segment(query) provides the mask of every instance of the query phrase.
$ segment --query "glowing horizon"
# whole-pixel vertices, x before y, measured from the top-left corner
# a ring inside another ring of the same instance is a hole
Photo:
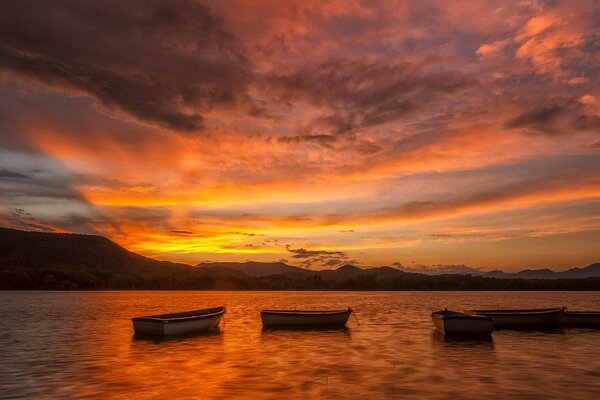
[[[359,266],[400,265],[436,268],[451,265],[511,271],[547,267],[559,270],[600,261],[600,148],[599,26],[600,4],[592,1],[473,2],[389,3],[230,1],[214,3],[198,1],[77,3],[11,3],[0,18],[0,225],[21,229],[101,234],[132,250],[151,257],[194,264],[204,261],[279,261],[319,270],[353,262]]]

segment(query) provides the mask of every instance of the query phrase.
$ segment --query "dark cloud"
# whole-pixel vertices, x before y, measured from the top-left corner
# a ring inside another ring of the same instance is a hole
[[[259,236],[266,236],[262,234],[258,234],[246,232],[233,231],[229,231],[226,233],[231,234],[246,236],[252,236],[250,237]]]
[[[443,95],[454,93],[475,84],[476,80],[460,72],[450,71],[427,72],[415,65],[410,64],[368,63],[354,60],[338,59],[333,61],[307,66],[291,73],[271,73],[267,75],[267,85],[279,93],[280,100],[290,105],[297,100],[305,100],[315,105],[330,110],[313,121],[316,124],[330,128],[333,134],[345,133],[354,129],[374,126],[395,120],[434,102]],[[311,139],[331,141],[326,135],[319,135]]]
[[[12,215],[17,217],[24,216],[31,216],[31,214],[24,209],[20,208],[13,208],[12,211]]]
[[[30,177],[24,174],[17,172],[5,169],[0,169],[0,178],[15,179],[25,180],[30,179]]]
[[[339,141],[340,139],[337,135],[323,134],[309,134],[307,135],[285,136],[278,139],[279,143],[314,143],[322,146],[331,148],[333,144]]]
[[[299,144],[308,143],[315,144],[328,149],[333,149],[339,151],[350,151],[362,154],[373,154],[382,150],[382,148],[379,144],[359,138],[357,134],[353,133],[346,133],[342,134],[339,133],[335,134],[307,134],[291,136],[283,136],[278,139],[278,143],[295,144]]]
[[[183,131],[196,130],[202,128],[203,114],[215,106],[235,105],[249,78],[249,65],[241,46],[216,15],[206,6],[192,1],[178,0],[167,3],[159,1],[105,1],[101,3],[88,1],[41,2],[24,0],[17,2],[3,2],[0,18],[0,67],[22,77],[30,78],[71,91],[81,92],[94,97],[110,108],[117,108],[142,121]]]
[[[39,203],[48,202],[49,199],[66,201],[85,201],[79,193],[71,187],[71,183],[63,177],[48,173],[24,178],[20,177],[11,177],[11,179],[0,179],[0,202],[3,204],[12,204],[19,199],[27,199],[34,204],[37,199]]]
[[[48,232],[56,231],[56,227],[65,230],[82,233],[98,233],[94,226],[99,220],[78,213],[70,212],[64,215],[56,216],[50,220],[37,218],[33,216],[30,212],[22,208],[11,208],[10,213],[0,212],[0,225],[9,226],[15,228],[29,230]]]
[[[294,249],[290,245],[286,245],[286,249],[292,254],[291,258],[301,259],[300,266],[303,268],[310,269],[315,266],[322,267],[332,267],[353,262],[356,260],[349,260],[348,256],[345,252],[341,251],[308,250],[301,248]]]
[[[291,258],[307,258],[326,255],[329,256],[336,256],[345,257],[346,255],[343,251],[327,251],[311,250],[307,250],[303,248],[294,249],[289,246],[286,246],[288,251],[293,254]]]
[[[0,147],[0,171],[10,171],[0,176],[0,202],[0,225],[10,226],[21,229],[47,231],[58,230],[74,232],[95,234],[99,233],[98,227],[102,226],[115,231],[119,231],[113,224],[82,196],[76,188],[73,179],[62,166],[44,157],[29,155],[22,153],[9,154]]]
[[[53,232],[56,230],[53,227],[40,223],[33,218],[29,218],[14,214],[8,215],[4,213],[0,212],[0,226],[4,226],[13,228],[18,229],[35,231],[46,232]]]
[[[548,104],[528,109],[510,120],[504,126],[509,129],[524,129],[538,133],[552,135],[574,133],[582,131],[600,131],[600,117],[586,113],[583,105],[574,99],[564,99],[555,101]]]
[[[170,230],[171,234],[172,233],[183,235],[189,235],[193,234],[193,232],[184,230]]]

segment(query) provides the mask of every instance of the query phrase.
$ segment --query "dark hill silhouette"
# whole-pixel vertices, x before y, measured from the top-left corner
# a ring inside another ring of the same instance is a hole
[[[508,273],[498,270],[491,271],[483,275],[487,277],[525,279],[578,279],[594,277],[600,277],[600,263],[595,263],[583,268],[576,267],[563,271],[556,272],[546,268],[542,269],[528,269],[515,273]]]
[[[0,289],[94,289],[179,288],[178,283],[196,278],[198,286],[206,284],[201,277],[193,277],[194,272],[191,266],[164,261],[159,261],[136,254],[103,237],[91,235],[34,232],[0,228]]]
[[[563,272],[559,272],[561,278],[579,278],[596,277],[600,276],[600,263],[594,263],[584,268],[580,268],[576,267]]]
[[[221,268],[225,268],[242,272],[248,275],[262,277],[262,276],[293,273],[298,273],[303,274],[308,272],[307,270],[300,268],[288,265],[282,262],[274,262],[270,263],[264,262],[254,262],[250,261],[245,263],[233,262],[206,262],[197,264],[197,268],[211,268],[216,269]]]
[[[353,265],[346,264],[336,269],[323,270],[319,272],[321,273],[322,279],[330,279],[334,280],[345,279],[356,276],[364,270]]]
[[[54,233],[34,232],[0,228],[0,262],[5,265],[34,268],[57,267],[74,267],[87,270],[120,271],[136,270],[154,268],[180,270],[190,268],[185,264],[179,264],[166,261],[158,261],[129,251],[106,238],[100,236],[63,233]]]
[[[335,270],[313,271],[295,267],[280,262],[272,263],[204,263],[197,267],[188,265],[156,260],[133,253],[106,238],[90,235],[30,232],[0,228],[0,289],[144,289],[243,290],[600,290],[600,278],[570,279],[502,279],[473,275],[448,274],[435,276],[406,272],[389,267],[363,269],[353,265],[346,265]],[[594,264],[585,268],[574,268],[568,273],[579,276],[594,273],[600,268],[600,264]]]

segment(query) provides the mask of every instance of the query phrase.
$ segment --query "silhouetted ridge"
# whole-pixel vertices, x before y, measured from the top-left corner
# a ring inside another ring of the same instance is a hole
[[[340,272],[349,273],[347,272],[351,273],[363,271],[364,270],[356,266],[350,264],[346,264],[336,269],[336,271]]]
[[[263,262],[254,262],[250,261],[242,263],[230,262],[206,262],[197,264],[197,268],[226,268],[242,272],[249,275],[256,276],[262,276],[293,273],[306,273],[308,270],[288,265],[282,262],[275,262],[271,263]]]
[[[6,265],[35,268],[54,267],[54,266],[63,267],[67,266],[88,269],[121,270],[131,268],[163,267],[178,268],[186,268],[186,265],[154,260],[131,252],[106,238],[100,236],[64,233],[49,233],[22,231],[4,228],[0,228],[0,265]]]
[[[578,279],[594,277],[600,277],[600,263],[595,263],[583,268],[577,267],[557,272],[551,270],[547,268],[541,269],[528,269],[515,273],[508,273],[498,270],[491,271],[484,274],[485,277],[505,278],[528,279]]]

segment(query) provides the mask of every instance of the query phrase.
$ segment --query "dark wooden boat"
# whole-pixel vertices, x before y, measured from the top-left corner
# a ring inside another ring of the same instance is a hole
[[[491,334],[493,327],[493,321],[491,317],[449,310],[433,311],[431,316],[435,329],[446,335],[459,336],[488,336]]]
[[[550,329],[560,327],[562,315],[565,309],[564,307],[556,307],[552,308],[532,309],[498,309],[476,310],[469,311],[479,315],[489,316],[493,318],[493,325],[494,329]]]
[[[144,334],[165,336],[182,334],[205,331],[215,328],[219,323],[222,316],[226,311],[225,307],[217,307],[213,308],[174,313],[131,318],[132,320],[135,334]]]
[[[600,328],[600,311],[565,311],[562,316],[561,323],[563,327],[568,328],[593,328],[597,329]]]
[[[345,326],[352,312],[351,308],[343,310],[261,310],[261,320],[264,328],[341,328]]]

